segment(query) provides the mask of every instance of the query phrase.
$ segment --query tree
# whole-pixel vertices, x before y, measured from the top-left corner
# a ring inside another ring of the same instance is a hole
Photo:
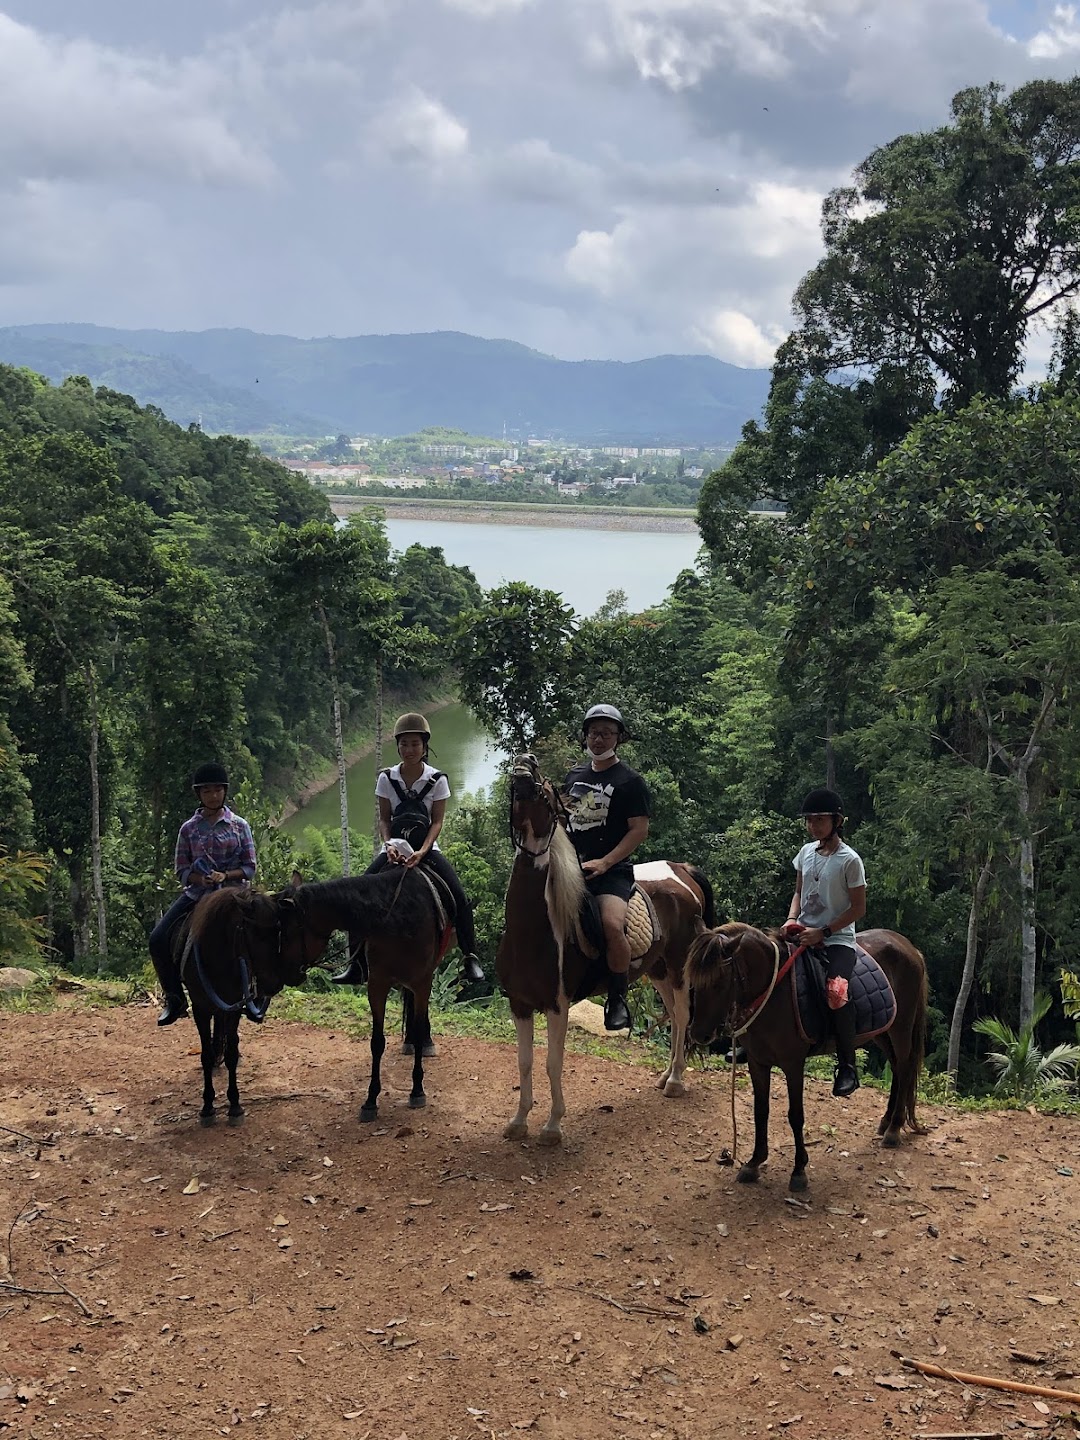
[[[1008,396],[1018,374],[1029,324],[1080,288],[1080,78],[1067,81],[1036,80],[1008,94],[997,84],[963,90],[953,98],[950,124],[928,133],[903,135],[871,153],[855,171],[854,184],[832,191],[823,204],[822,223],[826,254],[795,291],[795,311],[800,323],[793,344],[817,374],[858,366],[926,364],[945,381],[953,407],[960,408],[978,394]]]
[[[566,686],[569,675],[569,644],[575,628],[574,611],[554,592],[514,582],[487,592],[483,604],[460,615],[454,633],[453,658],[461,673],[461,696],[507,752],[528,750],[537,739],[549,734],[570,718]]]

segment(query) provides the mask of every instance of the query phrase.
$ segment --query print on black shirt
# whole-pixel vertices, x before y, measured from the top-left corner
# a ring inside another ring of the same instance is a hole
[[[564,794],[569,812],[569,835],[581,860],[598,859],[610,853],[629,832],[629,819],[650,816],[651,804],[648,789],[642,777],[621,760],[602,772],[593,770],[591,762],[586,762],[569,771],[564,784]]]

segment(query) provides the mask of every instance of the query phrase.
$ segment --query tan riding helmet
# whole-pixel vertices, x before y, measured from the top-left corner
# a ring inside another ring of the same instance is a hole
[[[398,717],[395,723],[393,733],[395,740],[406,734],[420,734],[426,743],[430,739],[430,727],[425,717],[417,712],[408,712]]]

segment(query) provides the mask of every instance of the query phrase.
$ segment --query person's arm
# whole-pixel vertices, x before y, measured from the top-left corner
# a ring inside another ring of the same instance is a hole
[[[830,930],[834,932],[856,922],[864,916],[866,911],[866,889],[865,885],[853,887],[849,890],[850,903],[848,909],[827,922]],[[799,937],[802,942],[812,947],[821,944],[825,939],[821,926],[802,930]]]
[[[430,852],[442,830],[447,803],[446,799],[440,799],[433,802],[431,813],[431,822],[423,843],[406,861],[406,865],[410,867],[418,863]]]
[[[582,862],[582,870],[590,878],[602,875],[633,853],[648,836],[650,822],[648,816],[628,817],[626,835],[611,851],[601,858]]]
[[[241,818],[238,825],[239,857],[237,864],[222,872],[224,880],[233,882],[250,881],[254,878],[256,867],[256,855],[253,837],[249,823]]]
[[[391,831],[392,809],[390,800],[386,796],[379,795],[379,835],[385,844],[391,837]]]
[[[175,847],[174,862],[174,869],[181,884],[186,887],[189,885],[200,886],[204,883],[204,877],[198,874],[193,874],[191,868],[194,862],[187,822],[179,830]]]
[[[790,903],[785,927],[797,925],[799,914],[801,910],[802,871],[797,869],[796,887]]]

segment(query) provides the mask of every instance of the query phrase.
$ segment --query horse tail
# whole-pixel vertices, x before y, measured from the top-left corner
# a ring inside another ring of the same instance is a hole
[[[912,1027],[910,1054],[907,1070],[897,1098],[894,1122],[905,1126],[914,1133],[925,1134],[925,1129],[916,1117],[916,1107],[918,1084],[925,1056],[928,1003],[928,976],[924,957],[919,950],[914,950],[918,960],[917,992]]]
[[[706,927],[710,929],[716,928],[717,922],[713,889],[707,876],[701,868],[695,865],[688,865],[687,870],[694,881],[702,892],[704,898],[703,907],[703,920]]]
[[[717,929],[710,929],[704,931],[692,940],[687,952],[686,974],[689,985],[694,989],[704,989],[715,983],[720,964],[727,954],[727,948],[730,938]]]

